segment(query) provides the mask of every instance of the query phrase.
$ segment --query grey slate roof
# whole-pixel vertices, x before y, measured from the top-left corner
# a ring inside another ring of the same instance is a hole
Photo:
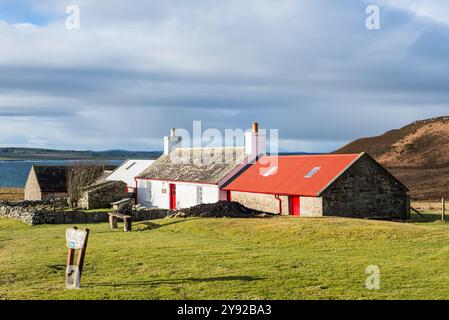
[[[245,158],[244,148],[177,148],[167,155],[163,155],[154,162],[150,167],[140,174],[137,178],[153,180],[164,180],[203,183],[217,184],[236,167],[240,164],[244,162]]]
[[[40,166],[34,165],[33,168],[38,182],[41,190],[41,192],[59,193],[67,193],[67,180],[68,166]]]
[[[41,192],[52,193],[67,193],[67,179],[70,165],[63,165],[59,166],[49,165],[33,165],[33,168],[40,187]],[[104,167],[105,170],[113,170],[118,166],[110,165]]]

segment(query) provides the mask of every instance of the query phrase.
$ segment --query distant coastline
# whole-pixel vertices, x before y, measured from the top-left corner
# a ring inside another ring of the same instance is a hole
[[[108,162],[110,164],[118,165],[127,159],[157,159],[163,152],[153,151],[146,152],[138,151],[115,150],[99,151],[82,151],[60,150],[29,148],[0,148],[0,188],[23,188],[29,173],[31,167],[36,164],[41,165],[67,165],[74,161],[85,160],[100,160]]]
[[[117,150],[95,151],[88,150],[86,151],[60,150],[32,148],[12,148],[6,147],[4,148],[0,148],[0,161],[42,161],[65,160],[123,160],[132,158],[133,159],[156,159],[163,153],[159,151],[137,151]]]
[[[68,165],[78,160],[10,160],[0,160],[0,189],[5,188],[24,188],[30,170],[33,165]],[[120,165],[124,160],[120,159],[101,159],[109,165]]]

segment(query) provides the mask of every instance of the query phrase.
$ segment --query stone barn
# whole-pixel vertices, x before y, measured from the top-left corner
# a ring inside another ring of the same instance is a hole
[[[361,218],[396,219],[405,220],[409,219],[410,211],[408,189],[390,173],[365,152],[361,154],[315,155],[304,155],[269,157],[262,157],[259,161],[242,172],[224,186],[223,189],[231,193],[232,200],[237,201],[248,207],[268,212],[289,215],[308,217],[337,216]]]
[[[33,200],[37,201],[42,200],[46,200],[58,198],[67,197],[67,180],[68,166],[36,166],[36,165],[31,168],[25,187],[24,198],[26,200]]]
[[[98,181],[84,189],[81,197],[78,202],[78,207],[89,210],[94,209],[98,209],[109,208],[112,203],[122,199],[127,198],[127,186],[125,182],[121,181]]]

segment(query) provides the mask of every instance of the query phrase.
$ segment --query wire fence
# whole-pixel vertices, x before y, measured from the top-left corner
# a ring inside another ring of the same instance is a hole
[[[433,200],[421,200],[411,201],[411,207],[419,211],[431,213],[441,213],[443,209],[443,204],[445,209],[448,208],[448,200],[444,199],[443,201],[443,199],[439,201]]]

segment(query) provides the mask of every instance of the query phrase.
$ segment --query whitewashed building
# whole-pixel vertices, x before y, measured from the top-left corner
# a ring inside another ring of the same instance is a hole
[[[185,148],[179,147],[182,141],[181,137],[176,136],[174,128],[169,136],[164,138],[164,154],[142,173],[136,177],[137,187],[137,203],[143,206],[167,209],[187,208],[202,203],[214,203],[221,200],[230,200],[231,193],[220,188],[243,170],[259,155],[265,153],[266,143],[266,135],[259,132],[257,124],[253,124],[253,131],[245,133],[245,146],[228,148],[224,147],[218,148]]]
[[[130,193],[135,191],[136,183],[135,178],[145,170],[151,166],[156,160],[127,160],[118,167],[103,180],[110,181],[121,181],[127,183],[127,188]]]

